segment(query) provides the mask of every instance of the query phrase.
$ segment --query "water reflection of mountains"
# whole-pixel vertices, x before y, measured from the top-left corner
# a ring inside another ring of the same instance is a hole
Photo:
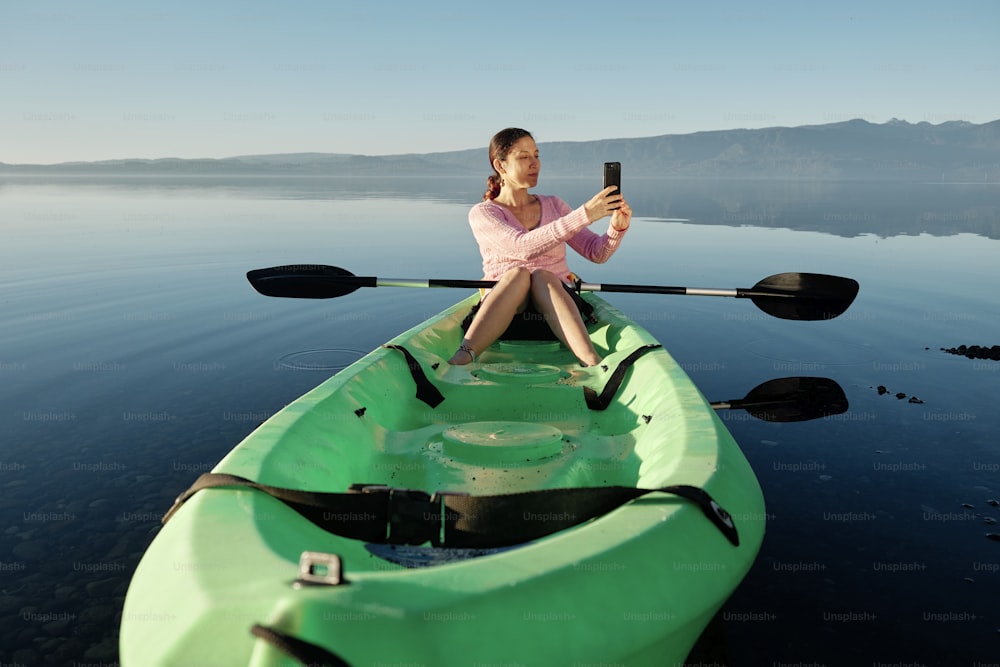
[[[882,237],[925,234],[940,236],[969,233],[1000,240],[1000,184],[875,183],[804,181],[783,182],[767,181],[666,181],[633,183],[626,192],[632,206],[641,216],[667,219],[684,218],[695,224],[779,228],[817,232],[846,237],[870,234]]]
[[[968,233],[1000,240],[1000,184],[752,180],[629,179],[626,171],[623,189],[637,217],[721,226],[775,228],[817,232],[846,237],[870,234],[882,237],[925,234],[940,236]],[[0,181],[0,196],[7,186],[71,186],[110,191],[207,191],[228,196],[255,199],[411,199],[451,202],[470,206],[481,200],[486,172],[480,177],[398,177],[392,178],[299,176],[273,177],[221,176],[153,176],[132,178],[117,176],[79,176],[34,178]],[[602,187],[599,163],[592,179],[543,178],[537,192],[561,196],[574,207],[586,201]]]

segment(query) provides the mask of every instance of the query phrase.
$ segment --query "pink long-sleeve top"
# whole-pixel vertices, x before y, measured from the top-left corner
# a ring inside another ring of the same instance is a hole
[[[541,218],[537,227],[528,231],[508,208],[488,200],[477,204],[469,212],[469,222],[482,254],[484,279],[495,280],[512,268],[524,267],[533,272],[542,269],[548,270],[567,282],[572,281],[566,259],[566,244],[582,256],[596,263],[606,262],[616,251],[625,233],[610,226],[605,234],[599,235],[588,229],[588,220],[583,206],[573,210],[559,197],[537,195],[541,208]]]

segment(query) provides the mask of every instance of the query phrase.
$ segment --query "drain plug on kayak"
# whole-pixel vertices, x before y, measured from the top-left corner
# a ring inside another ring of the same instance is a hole
[[[515,464],[558,456],[562,451],[562,431],[550,425],[527,422],[503,421],[484,421],[467,423],[448,427],[443,433],[444,452],[450,456],[464,461],[487,465],[494,464]]]

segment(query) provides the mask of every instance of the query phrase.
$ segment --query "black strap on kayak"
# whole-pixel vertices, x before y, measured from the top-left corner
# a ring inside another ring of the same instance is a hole
[[[386,344],[385,348],[396,350],[402,353],[406,360],[409,370],[417,388],[416,397],[433,408],[445,400],[444,396],[429,380],[418,362],[409,351],[402,346],[398,345],[390,345]]]
[[[390,520],[386,499],[373,495],[358,493],[343,493],[313,492],[261,484],[239,476],[222,473],[204,473],[175,502],[161,521],[165,524],[188,499],[200,490],[219,487],[251,488],[262,492],[283,502],[294,509],[311,522],[335,534],[368,542],[387,542],[386,528]]]
[[[589,409],[597,411],[605,410],[610,405],[621,386],[628,370],[639,358],[651,351],[663,347],[658,344],[650,344],[638,348],[621,361],[599,395],[591,387],[584,387],[585,400]]]
[[[675,485],[654,489],[617,486],[548,489],[501,495],[477,496],[439,491],[432,495],[420,490],[394,488],[382,485],[356,484],[346,493],[313,492],[271,486],[226,473],[204,473],[178,499],[162,520],[165,524],[192,495],[203,489],[226,487],[249,488],[263,492],[283,502],[316,525],[334,534],[374,543],[416,545],[428,542],[437,547],[490,548],[521,544],[580,524],[603,515],[632,500],[653,492],[668,493],[695,503],[734,546],[739,546],[738,534],[731,516],[705,490],[689,485]]]
[[[351,667],[346,661],[324,648],[266,626],[256,624],[251,627],[251,633],[256,637],[275,647],[279,651],[306,666],[327,667]]]

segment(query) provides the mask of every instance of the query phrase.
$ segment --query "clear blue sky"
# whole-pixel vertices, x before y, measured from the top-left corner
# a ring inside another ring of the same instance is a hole
[[[540,142],[647,136],[741,127],[818,124],[860,117],[876,123],[896,117],[913,122],[961,119],[979,123],[1000,119],[1000,3],[993,0],[784,2],[662,2],[658,0],[598,2],[344,1],[100,1],[3,0],[0,4],[0,163],[41,163],[133,157],[206,157],[310,151],[368,154],[417,153],[485,146],[494,131],[513,124],[531,130]]]

